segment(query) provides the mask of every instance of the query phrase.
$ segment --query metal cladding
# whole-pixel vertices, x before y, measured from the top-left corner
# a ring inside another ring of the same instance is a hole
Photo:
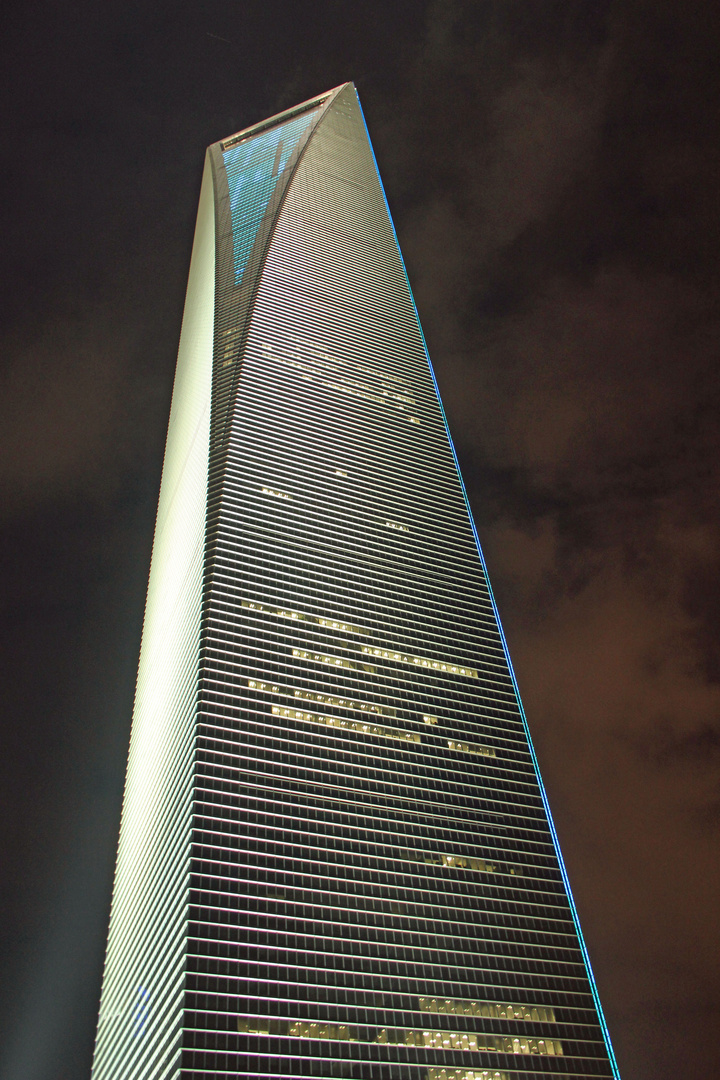
[[[328,1077],[478,1080],[618,1076],[444,415],[354,87],[350,83],[208,149],[181,338],[150,577],[93,1076],[95,1080]]]

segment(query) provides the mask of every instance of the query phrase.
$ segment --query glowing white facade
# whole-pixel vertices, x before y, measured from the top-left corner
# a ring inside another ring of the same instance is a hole
[[[94,1067],[93,1080],[301,1076],[484,1080],[557,1076],[610,1077],[617,1073],[447,428],[354,87],[350,83],[208,149],[181,337],[150,577]]]

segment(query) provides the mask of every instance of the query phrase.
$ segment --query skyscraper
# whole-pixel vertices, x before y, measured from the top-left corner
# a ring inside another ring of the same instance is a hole
[[[95,1080],[246,1077],[408,1078],[414,1080],[493,1080],[618,1076],[445,419],[356,93],[348,84],[218,143],[207,152],[179,351],[147,601],[93,1076]]]

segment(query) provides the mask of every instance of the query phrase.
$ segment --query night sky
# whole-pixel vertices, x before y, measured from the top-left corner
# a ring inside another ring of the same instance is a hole
[[[86,1080],[90,1068],[154,516],[204,150],[209,143],[351,78],[358,86],[473,506],[624,1080],[715,1080],[720,1074],[720,512],[719,335],[720,331],[720,5],[702,0],[474,0],[328,2],[22,2],[6,0],[0,27],[3,141],[0,414],[1,651],[0,852],[0,1073],[5,1080]]]

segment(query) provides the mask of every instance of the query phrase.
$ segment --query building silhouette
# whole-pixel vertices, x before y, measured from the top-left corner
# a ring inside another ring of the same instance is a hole
[[[446,422],[355,89],[349,83],[208,148],[177,365],[149,585],[93,1074],[94,1080],[327,1077],[505,1080],[618,1076]]]

